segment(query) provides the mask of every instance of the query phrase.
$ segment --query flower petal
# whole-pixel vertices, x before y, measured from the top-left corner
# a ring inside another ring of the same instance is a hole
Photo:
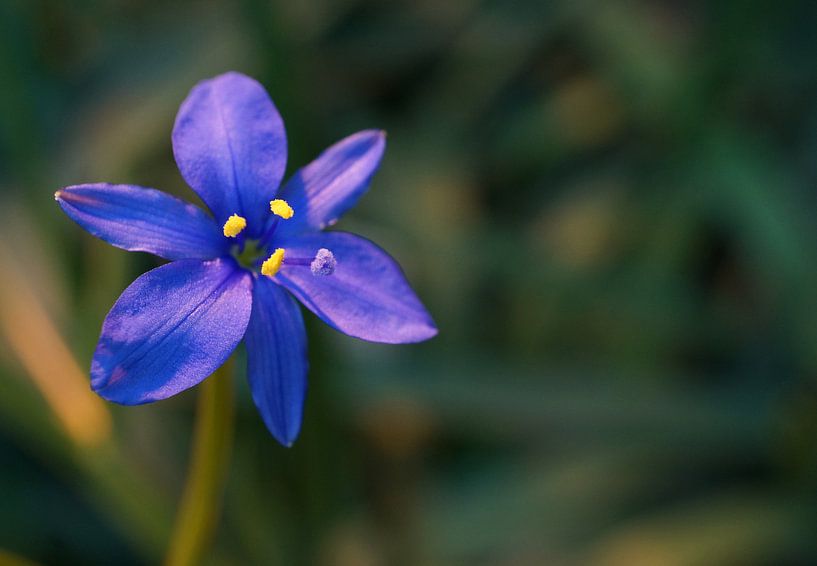
[[[91,367],[91,387],[103,398],[126,405],[140,404],[166,398],[198,384],[224,363],[244,335],[250,317],[252,277],[230,259],[208,261],[184,260],[167,264],[143,274],[124,291],[106,317]]]
[[[246,336],[248,363],[248,379],[253,399],[266,425],[275,438],[285,446],[291,446],[300,431],[306,387],[307,361],[305,328],[299,306],[286,291],[267,277],[259,277],[254,285],[252,313]]]
[[[375,342],[392,343],[407,343],[423,341],[435,335],[437,330],[432,319],[407,282],[398,264],[384,251],[364,238],[344,232],[307,233],[277,244],[286,249],[283,266],[276,276],[277,280],[296,296],[305,306],[334,328],[351,336]],[[313,275],[309,266],[287,265],[285,257],[312,257],[321,247],[331,250],[337,262],[332,276]]]
[[[248,236],[259,236],[269,213],[269,202],[275,195],[285,170],[287,152],[285,131],[281,117],[264,88],[254,79],[238,73],[230,72],[202,82],[194,87],[181,106],[176,119],[172,136],[175,159],[184,178],[210,208],[219,224],[223,224],[231,214],[239,214],[248,221]]]
[[[175,197],[157,190],[129,185],[116,185],[100,183],[66,187],[55,193],[55,198],[65,213],[91,234],[125,250],[148,252],[169,260],[186,259],[210,259],[221,255],[226,250],[226,239],[222,236],[218,227],[204,211]]]
[[[279,234],[293,234],[310,229],[319,230],[334,223],[339,217],[355,204],[358,199],[368,188],[371,179],[378,167],[385,149],[385,132],[378,130],[365,130],[347,137],[327,149],[312,162],[297,172],[281,189],[280,197],[288,202],[296,212],[292,219],[279,223],[277,230]]]

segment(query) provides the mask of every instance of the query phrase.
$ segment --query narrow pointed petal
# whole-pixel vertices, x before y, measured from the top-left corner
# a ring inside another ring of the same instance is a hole
[[[269,202],[275,195],[284,173],[287,155],[286,138],[283,122],[276,108],[264,88],[254,79],[238,73],[230,72],[202,82],[194,87],[181,106],[175,122],[172,138],[175,158],[184,178],[210,208],[219,224],[223,224],[232,213],[246,218],[248,225],[248,236],[259,236],[269,213]]]
[[[372,177],[378,168],[385,149],[385,133],[380,130],[365,130],[347,137],[327,149],[312,162],[297,172],[282,188],[279,197],[287,201],[295,211],[295,215],[289,220],[280,223],[276,229],[279,234],[293,234],[309,230],[319,230],[334,223],[343,214],[356,203],[360,196],[367,190]]]
[[[136,405],[170,397],[199,383],[224,363],[244,335],[250,317],[252,296],[252,278],[228,258],[211,261],[184,260],[164,265],[142,275],[124,291],[106,317],[91,367],[91,387],[103,398],[126,405]]]
[[[332,251],[336,261],[333,275],[313,275],[309,266],[287,265],[286,260],[275,278],[308,308],[328,324],[340,331],[351,336],[375,342],[392,343],[409,343],[422,341],[433,337],[437,332],[434,322],[407,282],[398,264],[384,251],[364,238],[344,232],[309,233],[280,243],[290,257],[312,257],[321,247]]]
[[[65,213],[73,220],[91,234],[125,250],[148,252],[169,260],[188,259],[212,259],[224,253],[227,243],[214,221],[200,208],[157,190],[129,185],[115,185],[102,183],[71,186],[56,192],[55,198]]]
[[[308,366],[306,348],[306,335],[300,308],[286,291],[267,277],[259,277],[254,286],[252,314],[246,336],[248,363],[248,379],[253,399],[266,425],[275,438],[285,446],[291,446],[300,432],[307,383],[306,378]]]

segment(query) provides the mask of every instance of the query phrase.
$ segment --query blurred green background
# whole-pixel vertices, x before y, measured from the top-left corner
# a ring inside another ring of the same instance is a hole
[[[421,1],[330,0],[206,2],[1,0],[0,17],[0,564],[154,564],[162,559],[185,476],[197,391],[142,407],[124,408],[103,402],[89,392],[87,370],[102,320],[122,289],[157,260],[115,249],[89,236],[61,214],[51,196],[62,185],[97,181],[142,184],[194,199],[173,162],[169,135],[178,106],[195,82],[234,68],[265,84],[288,125],[290,173],[346,134],[374,126],[389,131],[387,154],[370,192],[338,226],[378,241],[397,258],[439,324],[440,336],[425,344],[397,347],[363,343],[336,333],[307,313],[311,372],[303,432],[293,449],[283,449],[268,434],[239,375],[236,438],[221,522],[206,565],[602,565],[817,564],[817,120],[817,11],[812,1]]]

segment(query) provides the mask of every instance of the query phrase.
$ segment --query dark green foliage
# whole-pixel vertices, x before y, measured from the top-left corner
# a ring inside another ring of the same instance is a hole
[[[817,13],[810,2],[453,1],[157,2],[71,2],[10,0],[0,3],[0,267],[29,282],[84,371],[107,309],[129,280],[154,264],[153,259],[108,248],[72,225],[51,201],[53,190],[72,183],[100,180],[153,186],[193,199],[174,166],[169,137],[177,106],[194,82],[232,68],[255,76],[267,87],[287,123],[292,170],[344,135],[372,126],[389,131],[387,154],[370,193],[339,226],[369,236],[396,256],[441,328],[430,343],[398,348],[356,342],[308,318],[312,371],[303,432],[295,447],[286,451],[271,439],[240,382],[237,436],[223,519],[208,564],[509,564],[811,564],[817,561],[817,145]],[[0,331],[0,405],[0,549],[47,563],[155,563],[162,553],[185,471],[195,391],[149,407],[112,407],[114,437],[103,453],[73,447],[28,374],[8,320]]]

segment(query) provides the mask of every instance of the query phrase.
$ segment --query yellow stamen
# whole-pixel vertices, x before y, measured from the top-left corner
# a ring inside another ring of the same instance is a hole
[[[232,238],[235,237],[243,231],[247,224],[246,219],[236,214],[232,214],[228,219],[223,226],[223,236]]]
[[[294,215],[294,211],[291,207],[285,200],[279,199],[275,199],[270,202],[270,208],[272,213],[284,219],[290,219]]]
[[[261,269],[261,273],[266,276],[271,277],[275,275],[279,270],[283,261],[285,250],[282,248],[277,248],[269,258],[263,262]]]

